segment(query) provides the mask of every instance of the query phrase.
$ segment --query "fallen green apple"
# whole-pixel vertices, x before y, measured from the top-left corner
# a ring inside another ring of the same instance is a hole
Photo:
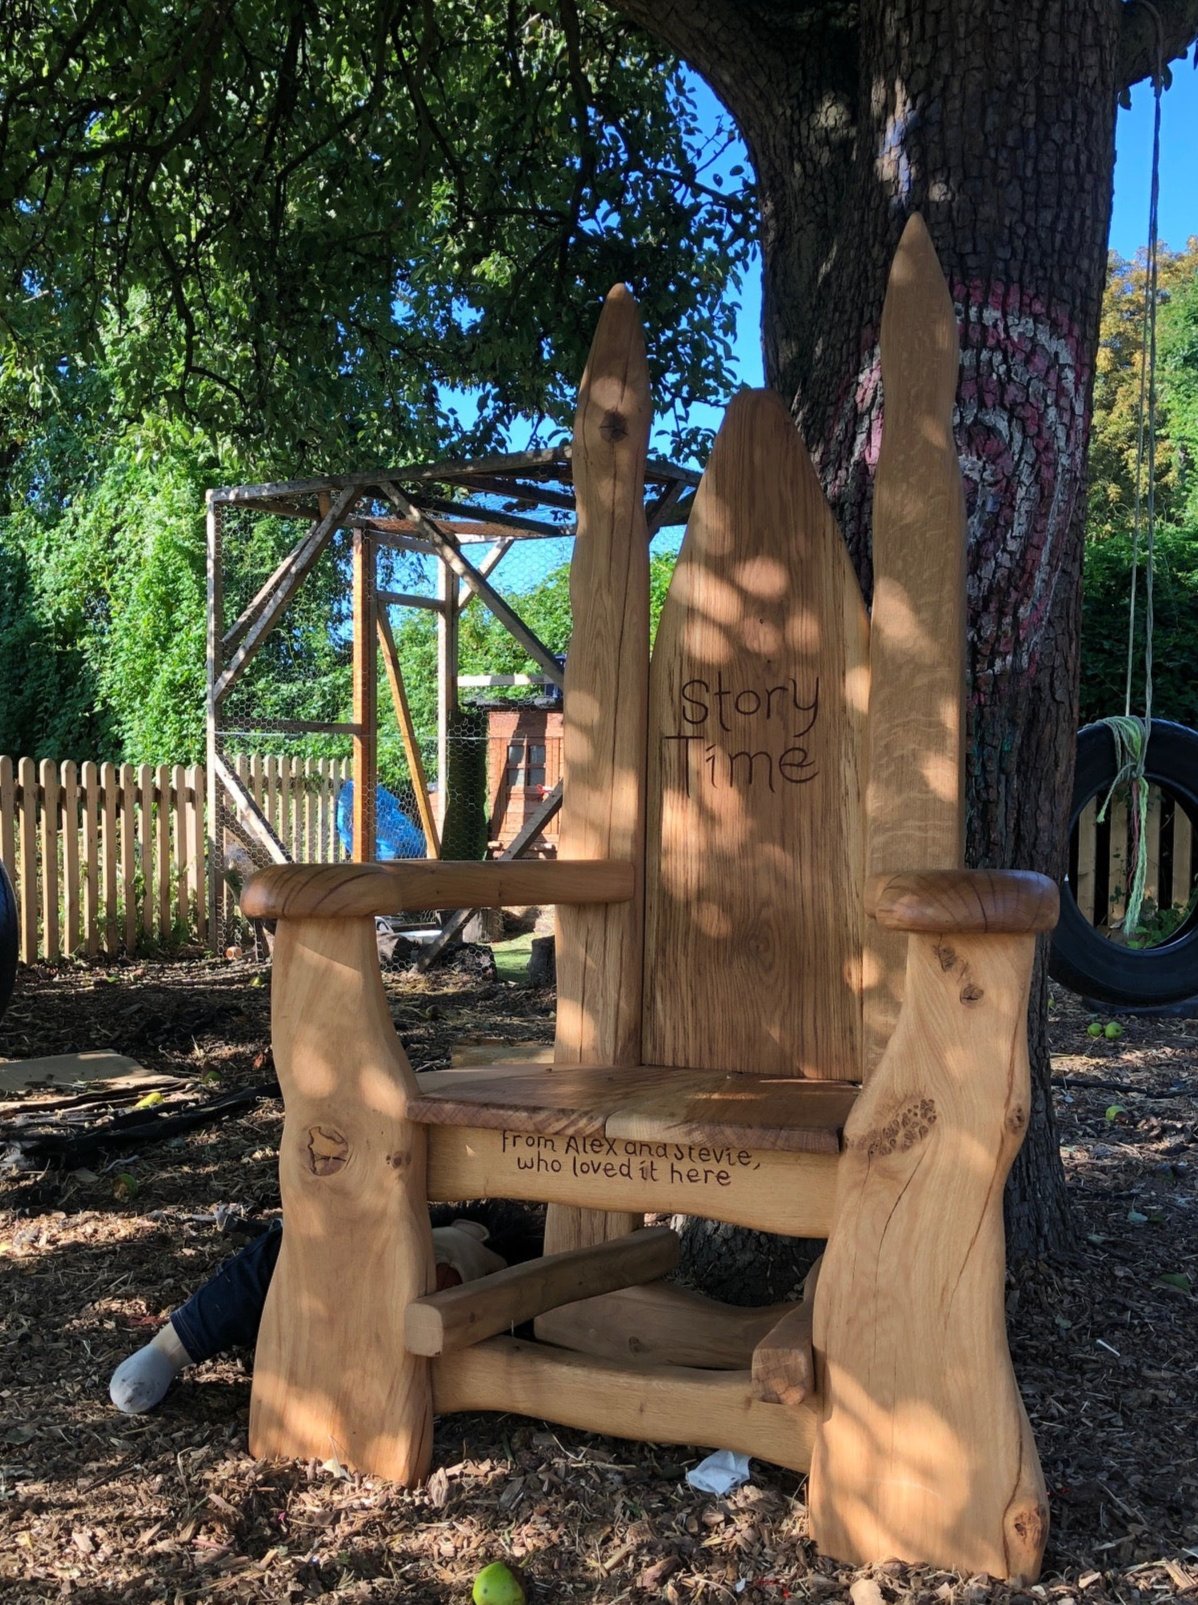
[[[1109,1021],[1104,1028],[1104,1034],[1106,1038],[1112,1040],[1117,1039],[1123,1035],[1123,1027],[1117,1021]]]
[[[1098,1021],[1091,1021],[1087,1027],[1087,1035],[1091,1037],[1099,1037],[1103,1035],[1103,1025]]]
[[[526,1595],[520,1579],[507,1565],[501,1562],[495,1562],[485,1567],[477,1576],[474,1583],[472,1596],[474,1605],[526,1605]]]

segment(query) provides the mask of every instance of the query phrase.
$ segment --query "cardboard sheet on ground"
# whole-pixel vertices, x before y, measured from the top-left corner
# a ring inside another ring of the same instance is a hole
[[[162,1081],[162,1077],[128,1057],[108,1051],[98,1050],[85,1052],[0,1062],[0,1092],[12,1092],[34,1087],[60,1088],[101,1082],[119,1084]]]

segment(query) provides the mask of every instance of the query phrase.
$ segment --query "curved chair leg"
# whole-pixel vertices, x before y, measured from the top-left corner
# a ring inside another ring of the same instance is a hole
[[[258,1339],[250,1419],[250,1451],[256,1455],[330,1459],[410,1485],[429,1469],[432,1409],[428,1362],[403,1350],[403,1319],[407,1303],[433,1290],[435,1274],[425,1192],[426,1144],[424,1129],[405,1120],[406,1101],[415,1089],[414,1078],[392,1026],[378,969],[373,919],[280,920],[273,963],[272,1031],[276,1066],[287,1109],[279,1161],[285,1232]]]
[[[905,998],[896,1034],[848,1120],[838,1180],[837,1213],[816,1296],[814,1341],[822,1404],[808,1489],[813,1536],[824,1552],[859,1564],[894,1557],[1028,1581],[1037,1576],[1047,1533],[1046,1497],[1036,1450],[1010,1362],[1004,1316],[1003,1183],[1025,1131],[1030,1096],[1025,1017],[1034,938],[1030,936],[911,936]]]

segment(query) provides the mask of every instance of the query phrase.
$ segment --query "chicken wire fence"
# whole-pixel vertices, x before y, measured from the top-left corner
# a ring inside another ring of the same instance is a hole
[[[448,529],[469,572],[454,572],[439,550],[421,546],[419,522],[399,523],[386,499],[365,488],[344,526],[335,528],[231,684],[213,699],[209,751],[253,803],[261,821],[247,830],[244,807],[225,782],[215,785],[213,834],[228,886],[214,906],[232,921],[238,882],[250,868],[278,857],[262,833],[263,822],[283,855],[294,861],[334,863],[353,858],[353,547],[356,533],[369,531],[380,625],[376,736],[378,857],[478,858],[509,850],[515,838],[519,852],[552,852],[557,831],[550,822],[538,834],[537,817],[560,778],[560,693],[548,671],[565,663],[572,626],[569,573],[574,538],[572,488],[561,474],[556,484],[543,475],[535,487],[536,532],[520,494],[474,487],[471,503],[450,502],[425,485],[419,495],[438,529]],[[217,499],[210,522],[210,573],[224,648],[213,669],[216,677],[258,627],[263,597],[308,537],[321,506],[262,497],[253,505]],[[656,594],[662,591],[681,537],[678,527],[658,530],[651,544]],[[389,633],[401,686],[398,694],[384,642]],[[456,633],[456,654],[445,643],[446,618]],[[650,488],[662,500],[682,481]]]

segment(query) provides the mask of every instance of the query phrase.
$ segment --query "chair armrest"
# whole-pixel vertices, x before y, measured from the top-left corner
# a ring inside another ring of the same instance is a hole
[[[1043,875],[1028,871],[976,870],[954,869],[879,874],[870,878],[866,886],[865,911],[886,929],[934,934],[1026,934],[1053,930],[1059,917],[1059,894],[1056,884]]]
[[[402,909],[455,909],[463,907],[499,907],[535,904],[602,904],[630,901],[636,877],[631,862],[599,860],[468,861],[418,860],[382,864],[282,865],[262,870],[247,880],[240,899],[241,912],[250,919],[273,919],[294,917],[343,918],[393,914]]]

